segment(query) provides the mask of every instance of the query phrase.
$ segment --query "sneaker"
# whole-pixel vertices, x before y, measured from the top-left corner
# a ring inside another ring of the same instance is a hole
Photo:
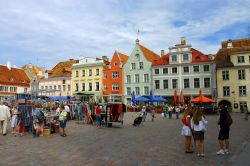
[[[222,150],[220,150],[217,152],[215,153],[218,155],[224,155],[225,154],[224,150],[220,149]]]
[[[225,149],[224,152],[225,154],[229,154],[229,150],[227,149]]]

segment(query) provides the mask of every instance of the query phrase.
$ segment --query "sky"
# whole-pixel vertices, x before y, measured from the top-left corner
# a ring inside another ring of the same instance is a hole
[[[180,43],[180,37],[185,36],[188,44],[206,54],[215,54],[221,46],[221,41],[232,39],[245,38],[249,36],[248,27],[250,27],[250,0],[239,0],[235,1],[229,0],[135,0],[43,0],[39,1],[35,0],[0,0],[0,64],[6,64],[9,60],[12,65],[19,67],[29,63],[49,69],[56,65],[58,62],[82,56],[89,57],[98,57],[107,56],[111,59],[115,50],[130,55],[135,45],[135,40],[138,36],[141,44],[146,47],[159,54],[161,49],[168,53],[168,48]]]

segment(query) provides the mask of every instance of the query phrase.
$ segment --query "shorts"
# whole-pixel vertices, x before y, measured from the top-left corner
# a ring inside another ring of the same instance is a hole
[[[194,140],[204,140],[204,131],[194,131]]]
[[[64,121],[62,121],[60,122],[60,126],[62,129],[66,128],[66,123],[68,122]]]
[[[189,127],[185,125],[184,124],[181,132],[181,135],[186,136],[192,136],[191,130],[190,127]]]
[[[219,132],[219,134],[218,139],[221,140],[225,140],[229,139],[229,130],[231,129],[227,128],[221,128]]]

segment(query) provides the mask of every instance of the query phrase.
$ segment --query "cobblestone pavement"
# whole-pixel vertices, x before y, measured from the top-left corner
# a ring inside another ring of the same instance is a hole
[[[67,126],[68,136],[64,138],[56,134],[47,137],[33,138],[31,134],[28,134],[23,137],[15,137],[10,134],[4,137],[0,134],[0,165],[23,165],[27,166],[54,165],[84,165],[88,166],[103,165],[113,166],[120,165],[128,166],[169,165],[173,166],[186,165],[232,165],[240,153],[244,145],[249,141],[250,131],[250,121],[243,120],[244,114],[233,114],[234,123],[231,127],[230,140],[231,155],[218,156],[214,153],[218,150],[217,134],[219,129],[217,125],[218,115],[212,115],[206,116],[209,122],[208,126],[208,130],[205,135],[205,158],[200,158],[193,154],[185,154],[183,146],[183,138],[180,134],[182,125],[180,120],[163,118],[159,114],[154,122],[150,122],[150,114],[148,114],[147,120],[143,126],[135,127],[131,125],[138,113],[126,113],[124,126],[120,128],[116,127],[112,128],[99,127],[83,124],[78,124],[74,121],[70,121]]]

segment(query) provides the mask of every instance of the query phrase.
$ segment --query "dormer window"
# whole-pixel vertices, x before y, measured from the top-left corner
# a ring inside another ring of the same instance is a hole
[[[138,58],[141,56],[139,55],[141,54],[137,53],[134,55]]]
[[[177,55],[173,55],[171,56],[172,62],[177,62]]]
[[[189,58],[188,54],[183,54],[183,61],[188,61],[189,59]]]
[[[197,60],[201,60],[201,57],[200,56],[196,56],[195,59]]]

